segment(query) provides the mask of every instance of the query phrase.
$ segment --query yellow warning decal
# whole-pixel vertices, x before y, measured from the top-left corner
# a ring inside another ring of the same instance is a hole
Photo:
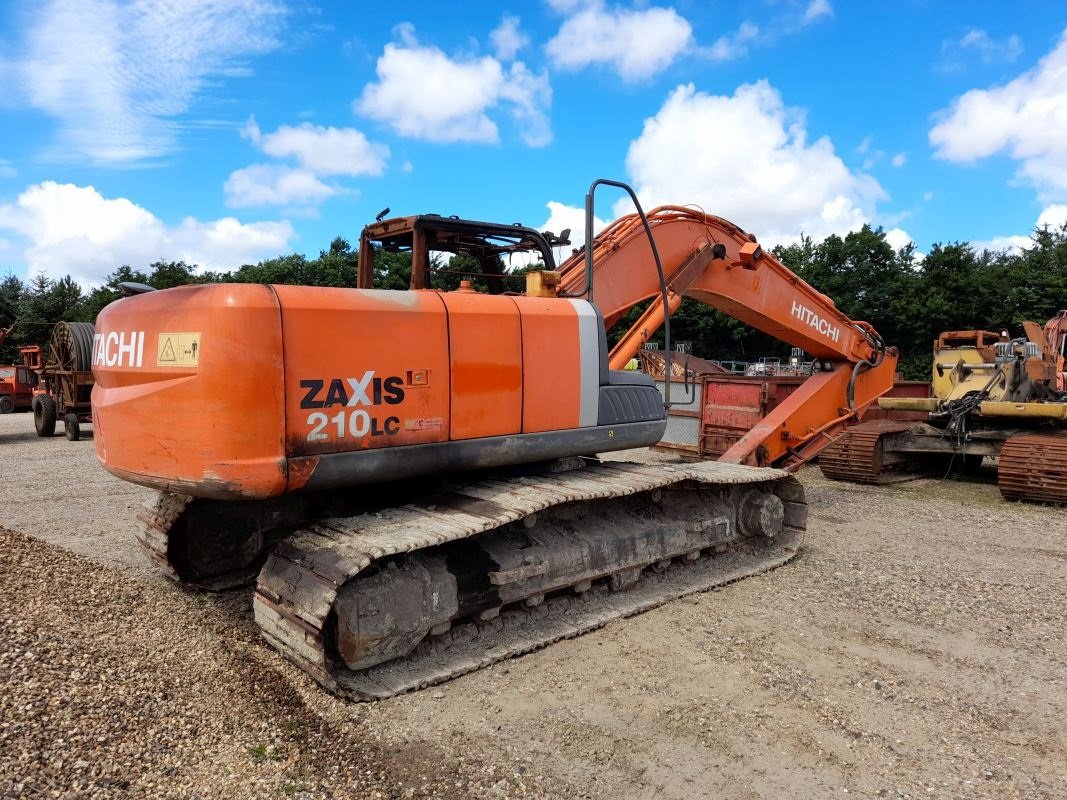
[[[157,353],[157,366],[164,367],[170,366],[179,367],[197,367],[199,362],[201,332],[176,332],[174,333],[162,333],[158,334]]]

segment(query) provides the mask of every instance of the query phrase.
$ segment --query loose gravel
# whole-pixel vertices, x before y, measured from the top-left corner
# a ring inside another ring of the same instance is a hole
[[[262,642],[251,620],[248,592],[207,595],[173,586],[139,559],[132,537],[132,512],[146,492],[109,477],[96,464],[91,441],[37,440],[28,415],[0,416],[0,441],[7,455],[0,512],[0,798],[408,798],[689,798],[874,797],[1061,798],[1067,796],[1066,650],[1064,640],[1067,517],[1064,510],[1002,503],[994,485],[923,480],[884,488],[829,483],[811,468],[801,473],[813,512],[801,557],[772,573],[680,602],[426,691],[375,704],[349,704],[330,697]]]

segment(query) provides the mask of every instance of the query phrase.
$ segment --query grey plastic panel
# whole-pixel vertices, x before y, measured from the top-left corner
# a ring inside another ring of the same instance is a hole
[[[604,386],[600,387],[599,425],[612,425],[665,419],[661,396],[651,385],[645,386],[623,385],[621,386]]]

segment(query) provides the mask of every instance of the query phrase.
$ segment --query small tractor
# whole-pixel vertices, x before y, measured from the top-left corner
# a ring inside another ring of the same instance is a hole
[[[81,438],[81,422],[91,422],[91,394],[94,381],[92,366],[94,327],[90,322],[58,322],[53,329],[46,359],[42,347],[35,345],[20,348],[24,367],[37,377],[31,403],[36,431],[41,438],[54,436],[57,421],[62,418],[67,439],[75,442]]]

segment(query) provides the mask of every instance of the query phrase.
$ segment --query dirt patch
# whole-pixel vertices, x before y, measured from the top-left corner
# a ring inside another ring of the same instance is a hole
[[[1067,742],[1064,635],[1067,519],[1062,510],[1002,503],[994,485],[925,481],[873,488],[827,483],[815,469],[801,472],[813,513],[802,556],[780,570],[677,603],[432,689],[378,704],[345,704],[326,695],[261,642],[250,620],[247,592],[210,596],[175,588],[144,564],[132,540],[133,513],[148,492],[111,478],[96,464],[91,441],[36,440],[28,415],[0,416],[0,442],[6,449],[0,525],[56,544],[0,531],[0,796],[245,797],[400,797],[823,798],[828,796],[1050,798],[1067,796]]]

